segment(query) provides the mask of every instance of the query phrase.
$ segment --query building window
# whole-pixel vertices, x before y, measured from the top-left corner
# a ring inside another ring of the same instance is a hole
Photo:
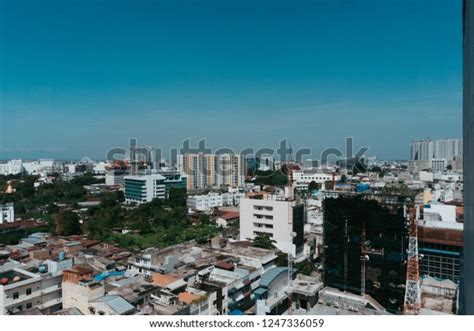
[[[19,293],[18,292],[14,292],[13,295],[13,299],[18,299],[19,297]]]
[[[31,295],[32,291],[31,288],[27,288],[26,291],[26,295]]]
[[[27,303],[26,305],[26,309],[31,309],[32,307],[32,303]]]

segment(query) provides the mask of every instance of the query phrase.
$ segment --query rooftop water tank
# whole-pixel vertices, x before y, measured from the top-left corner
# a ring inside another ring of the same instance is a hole
[[[3,285],[7,285],[9,281],[9,279],[5,277],[6,278],[2,278],[1,280],[1,284]]]
[[[38,269],[40,273],[46,273],[47,269],[48,268],[44,265],[40,265]]]

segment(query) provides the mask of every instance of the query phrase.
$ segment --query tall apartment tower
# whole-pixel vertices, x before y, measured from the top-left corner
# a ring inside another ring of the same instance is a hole
[[[227,186],[236,187],[244,185],[244,160],[242,156],[238,154],[219,154],[215,156],[216,174],[216,186]]]
[[[474,314],[474,175],[472,169],[472,164],[474,161],[474,0],[463,0],[463,23],[464,71],[463,102],[463,136],[464,144],[463,148],[464,172],[464,265],[463,293],[464,301],[464,314]]]
[[[433,157],[434,156],[433,147],[433,141],[429,140],[422,140],[420,141],[413,141],[411,144],[411,159],[414,160],[430,161]]]
[[[198,153],[196,154],[190,154],[178,155],[178,160],[177,165],[180,172],[187,175],[187,187],[189,190],[206,188],[211,187],[228,186],[235,187],[244,185],[244,160],[241,155],[228,153],[215,155],[211,154]]]
[[[198,153],[196,154],[190,154],[178,155],[178,160],[177,165],[180,172],[187,175],[187,189],[192,190],[215,186],[215,160],[214,155],[208,154]]]

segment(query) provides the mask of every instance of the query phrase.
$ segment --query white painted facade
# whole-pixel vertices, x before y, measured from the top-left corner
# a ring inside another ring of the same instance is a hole
[[[0,224],[6,223],[10,223],[14,222],[14,205],[11,203],[6,203],[8,204],[0,205]]]
[[[321,184],[323,190],[325,188],[324,185],[326,181],[331,181],[333,178],[332,174],[323,173],[322,169],[317,171],[293,171],[293,179],[294,185],[297,189],[302,190],[307,190],[310,183],[314,181],[318,184]],[[336,176],[336,180],[338,179]]]
[[[210,193],[205,195],[191,195],[187,197],[187,208],[202,211],[207,211],[211,209],[226,206],[239,206],[240,198],[243,197],[243,193],[214,193]]]
[[[15,175],[21,173],[22,169],[22,160],[20,159],[12,159],[14,160],[10,160],[5,163],[0,163],[0,175]]]
[[[125,203],[140,203],[151,202],[154,198],[166,199],[166,188],[164,182],[166,178],[159,174],[152,174],[148,175],[124,176],[125,186]]]
[[[286,201],[288,200],[279,199],[274,196],[269,195],[261,199],[256,199],[245,197],[240,200],[240,240],[252,240],[259,235],[267,235],[271,239],[275,241],[275,245],[281,250],[289,254],[296,256],[296,246],[292,237],[293,229],[293,208],[296,204],[295,200]]]
[[[435,202],[428,205],[425,205],[423,209],[423,219],[419,221],[419,225],[426,227],[440,228],[460,230],[463,230],[463,223],[456,222],[456,206],[452,205],[448,205],[440,203]]]

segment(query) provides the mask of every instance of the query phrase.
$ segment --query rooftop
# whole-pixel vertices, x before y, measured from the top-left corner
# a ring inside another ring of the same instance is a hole
[[[283,267],[277,267],[270,269],[263,274],[260,281],[260,287],[267,288],[271,285],[271,284],[279,275],[283,273],[287,273],[288,269],[289,268]]]
[[[105,295],[107,296],[100,297],[91,301],[92,302],[101,302],[106,304],[113,310],[118,314],[121,315],[129,313],[135,309],[133,305],[132,305],[120,296],[118,295]]]

